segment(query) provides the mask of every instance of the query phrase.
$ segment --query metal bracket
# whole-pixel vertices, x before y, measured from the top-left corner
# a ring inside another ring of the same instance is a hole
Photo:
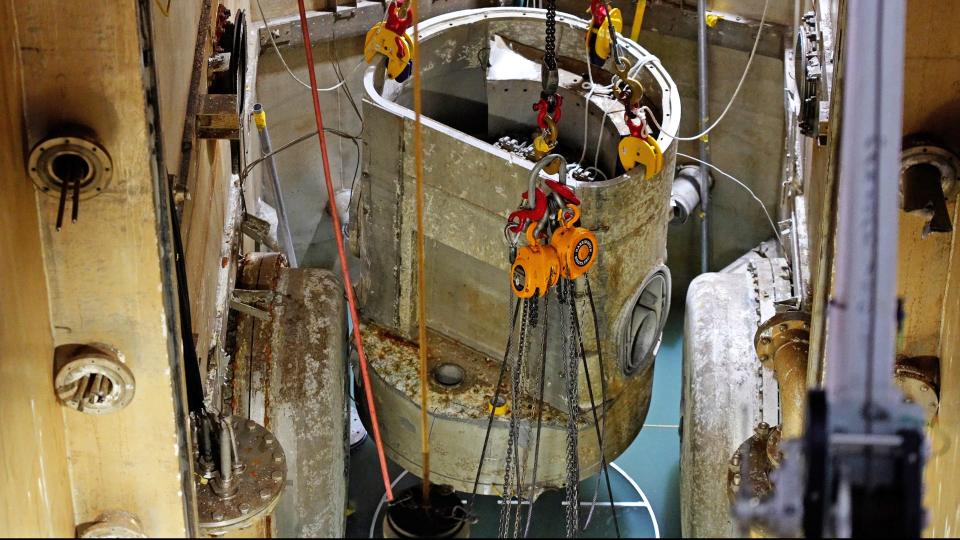
[[[240,140],[240,121],[238,103],[238,96],[234,94],[207,94],[201,97],[199,109],[196,115],[196,137],[200,139],[217,139]]]
[[[277,253],[282,251],[273,237],[270,232],[271,226],[269,222],[250,213],[245,213],[241,222],[241,232],[252,238],[258,243],[266,246]]]
[[[229,303],[230,309],[237,311],[256,318],[260,320],[269,321],[271,318],[270,309],[279,303],[279,298],[274,291],[264,290],[257,290],[235,289],[231,292]]]

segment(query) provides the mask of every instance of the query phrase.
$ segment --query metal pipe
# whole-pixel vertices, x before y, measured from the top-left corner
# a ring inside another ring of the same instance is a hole
[[[672,215],[670,224],[681,224],[686,223],[689,217],[700,205],[700,194],[704,178],[707,178],[708,189],[712,188],[714,179],[710,175],[702,177],[703,168],[697,165],[684,165],[679,168],[674,178],[671,190],[671,205]]]
[[[297,260],[282,193],[275,157],[271,155],[272,149],[271,139],[267,128],[265,111],[259,102],[253,106],[253,115],[258,132],[261,146],[261,152],[265,159],[273,190],[278,218],[278,235],[282,241],[289,264],[292,269],[298,267]],[[333,201],[327,202],[332,205],[336,203]]]
[[[220,475],[221,483],[226,487],[232,482],[233,472],[232,459],[232,444],[229,426],[230,418],[225,416],[221,421],[221,431],[219,444],[220,464]]]
[[[706,0],[698,0],[698,89],[699,111],[699,125],[701,133],[709,127],[709,108],[708,63],[708,48],[706,18]],[[701,273],[709,272],[710,260],[710,201],[709,186],[705,182],[700,185],[701,214]],[[700,157],[701,161],[710,163],[709,141],[705,135],[699,140]],[[707,165],[701,164],[701,178],[707,178],[709,173]]]

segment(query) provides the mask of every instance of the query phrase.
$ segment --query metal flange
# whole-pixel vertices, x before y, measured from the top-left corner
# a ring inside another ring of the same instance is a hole
[[[135,392],[135,381],[132,371],[122,362],[118,353],[106,346],[97,344],[71,344],[58,347],[55,354],[56,374],[54,380],[56,395],[62,404],[83,413],[98,415],[114,412],[125,407],[133,400]]]
[[[754,343],[758,357],[765,367],[773,368],[773,362],[780,351],[785,347],[801,347],[806,351],[809,341],[809,314],[797,311],[789,311],[776,314],[761,325],[756,332]]]
[[[922,143],[904,148],[901,153],[900,172],[901,179],[905,172],[912,167],[920,165],[929,165],[935,167],[939,172],[942,191],[945,198],[949,200],[958,193],[958,177],[960,177],[960,158],[950,150],[934,144],[926,144]],[[903,189],[901,184],[901,199]],[[901,200],[901,208],[903,205]]]
[[[907,401],[918,404],[924,411],[926,421],[929,423],[937,416],[940,402],[940,390],[939,377],[940,365],[939,358],[930,356],[924,357],[901,357],[896,360],[894,378],[896,384],[900,387]]]
[[[235,485],[227,492],[217,488],[218,475],[211,479],[198,475],[194,475],[197,498],[197,506],[200,529],[206,534],[218,536],[232,531],[246,528],[272,512],[278,502],[286,480],[287,468],[284,451],[272,433],[254,421],[234,416],[230,421],[236,441],[236,462],[243,465],[235,471],[230,481]]]
[[[146,538],[140,520],[135,514],[122,510],[110,510],[101,514],[90,524],[78,529],[78,538]]]
[[[80,199],[85,200],[96,196],[106,189],[112,177],[112,161],[107,151],[96,142],[92,134],[87,134],[76,128],[77,135],[60,135],[48,138],[37,144],[29,154],[28,163],[29,176],[39,190],[53,197],[59,197],[62,189],[69,189],[79,178],[80,186]]]

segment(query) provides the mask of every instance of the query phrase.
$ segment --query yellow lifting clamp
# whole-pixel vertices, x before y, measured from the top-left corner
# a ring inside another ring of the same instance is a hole
[[[663,169],[663,154],[655,138],[650,135],[642,108],[642,100],[644,93],[642,85],[634,78],[630,76],[632,64],[628,59],[624,58],[615,66],[618,79],[615,89],[617,99],[623,103],[625,112],[624,120],[631,134],[623,137],[618,146],[618,156],[625,171],[630,171],[638,164],[645,166],[645,179],[649,180]]]
[[[597,238],[589,229],[573,225],[579,220],[581,213],[579,207],[569,203],[565,208],[560,210],[557,215],[560,226],[554,232],[551,238],[550,244],[556,251],[560,261],[560,272],[562,277],[573,281],[590,270],[596,259],[597,253]]]
[[[413,42],[406,32],[412,20],[412,13],[402,0],[398,0],[389,4],[386,20],[375,24],[366,34],[364,50],[364,58],[369,64],[379,54],[387,59],[386,73],[389,77],[399,82],[403,82],[412,72],[412,62]]]
[[[511,269],[511,283],[514,294],[518,297],[524,299],[543,295],[560,280],[560,262],[556,250],[550,245],[540,245],[534,233],[539,224],[535,222],[530,224],[526,231],[527,245],[519,249]]]
[[[643,138],[631,135],[622,138],[618,146],[618,153],[621,163],[626,171],[629,171],[639,164],[645,166],[645,179],[649,180],[663,169],[664,161],[662,151],[654,138],[649,135]]]
[[[592,0],[589,10],[592,16],[591,21],[585,40],[585,44],[592,62],[596,65],[602,65],[611,55],[613,40],[610,31],[611,21],[615,32],[620,33],[623,27],[623,21],[621,13],[618,8],[609,9],[607,5],[601,0]]]

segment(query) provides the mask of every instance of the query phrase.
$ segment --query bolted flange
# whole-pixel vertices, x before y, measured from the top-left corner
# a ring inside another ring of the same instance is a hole
[[[197,506],[200,528],[206,534],[217,536],[249,527],[273,511],[281,495],[286,479],[287,467],[283,450],[270,431],[253,421],[238,417],[228,419],[235,439],[237,456],[233,456],[233,462],[230,466],[229,490],[225,490],[218,471],[211,480],[199,475],[194,475],[197,497]]]
[[[126,407],[133,399],[135,392],[135,381],[132,371],[124,364],[116,351],[104,345],[98,344],[70,344],[57,347],[55,354],[55,374],[54,384],[56,395],[63,405],[88,414],[98,415],[110,413]]]

